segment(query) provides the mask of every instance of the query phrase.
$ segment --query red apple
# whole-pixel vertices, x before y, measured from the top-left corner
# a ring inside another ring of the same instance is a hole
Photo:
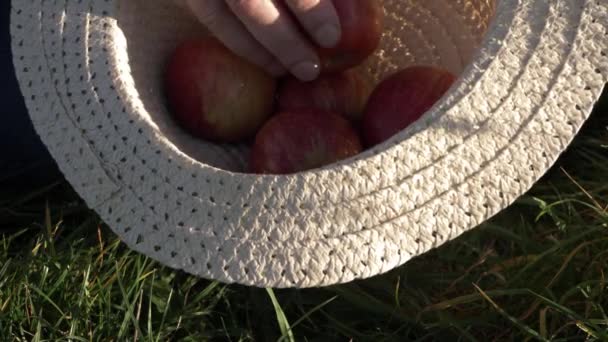
[[[300,109],[315,109],[338,113],[343,115],[353,123],[360,121],[364,108],[372,88],[371,83],[364,78],[358,71],[353,69],[340,73],[324,74],[315,80],[310,82],[303,82],[291,76],[281,84],[278,91],[278,108],[282,111]]]
[[[193,135],[208,140],[222,142],[236,142],[252,137],[272,113],[276,81],[262,70],[234,54],[212,36],[185,41],[177,46],[166,65],[164,84],[170,110],[174,118],[182,127]]]
[[[358,154],[362,149],[360,140],[355,130],[345,118],[338,114],[330,112],[315,110],[294,110],[280,113],[269,120],[257,134],[251,152],[250,167],[252,172],[268,174],[287,174],[317,168],[349,157]]]
[[[384,11],[380,0],[332,0],[339,18],[342,33],[341,38],[338,44],[331,48],[320,48],[319,53],[321,60],[321,64],[323,72],[333,72],[346,70],[362,63],[377,49],[382,35]]]
[[[385,141],[417,120],[437,102],[451,86],[455,80],[455,75],[445,70],[429,66],[417,66],[407,68],[397,72],[379,83],[371,94],[364,113],[362,123],[362,134],[366,146],[372,146]]]

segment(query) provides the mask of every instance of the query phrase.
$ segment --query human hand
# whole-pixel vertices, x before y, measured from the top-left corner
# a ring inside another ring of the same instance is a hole
[[[289,72],[301,80],[306,81],[315,79],[320,73],[319,57],[313,44],[328,48],[337,44],[341,36],[339,19],[331,0],[177,0],[183,2],[214,35],[236,54],[267,70],[271,75],[280,76]],[[307,35],[314,38],[313,43]]]

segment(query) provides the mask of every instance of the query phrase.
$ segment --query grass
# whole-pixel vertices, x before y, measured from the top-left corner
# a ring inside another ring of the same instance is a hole
[[[66,183],[60,182],[30,194],[6,195],[0,201],[0,341],[88,340],[185,341],[219,340],[234,341],[567,341],[608,341],[608,102],[604,96],[603,104],[599,105],[581,133],[555,166],[535,187],[512,206],[482,226],[386,274],[369,279],[321,289],[287,290],[258,289],[203,280],[164,267],[127,249],[97,217],[87,209]]]

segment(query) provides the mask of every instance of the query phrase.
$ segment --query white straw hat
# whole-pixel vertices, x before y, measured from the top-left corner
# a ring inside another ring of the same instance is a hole
[[[320,169],[287,176],[261,176],[242,173],[248,152],[245,146],[220,146],[192,139],[169,120],[161,89],[162,67],[166,57],[183,37],[205,33],[193,18],[167,0],[14,0],[11,21],[12,44],[17,74],[34,126],[72,186],[129,247],[172,267],[206,278],[257,286],[308,287],[340,283],[384,273],[484,222],[528,190],[556,160],[587,118],[608,78],[608,0],[384,0],[386,28],[381,47],[366,68],[377,80],[400,67],[415,64],[433,64],[445,67],[461,76],[451,90],[422,119],[387,142],[349,160]]]

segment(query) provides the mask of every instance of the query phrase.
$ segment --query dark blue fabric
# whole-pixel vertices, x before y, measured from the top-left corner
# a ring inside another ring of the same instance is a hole
[[[59,178],[59,173],[55,164],[47,150],[40,140],[33,127],[28,115],[14,72],[11,55],[9,22],[10,16],[10,0],[1,0],[0,5],[0,115],[0,192],[11,187],[31,187],[40,186]]]

